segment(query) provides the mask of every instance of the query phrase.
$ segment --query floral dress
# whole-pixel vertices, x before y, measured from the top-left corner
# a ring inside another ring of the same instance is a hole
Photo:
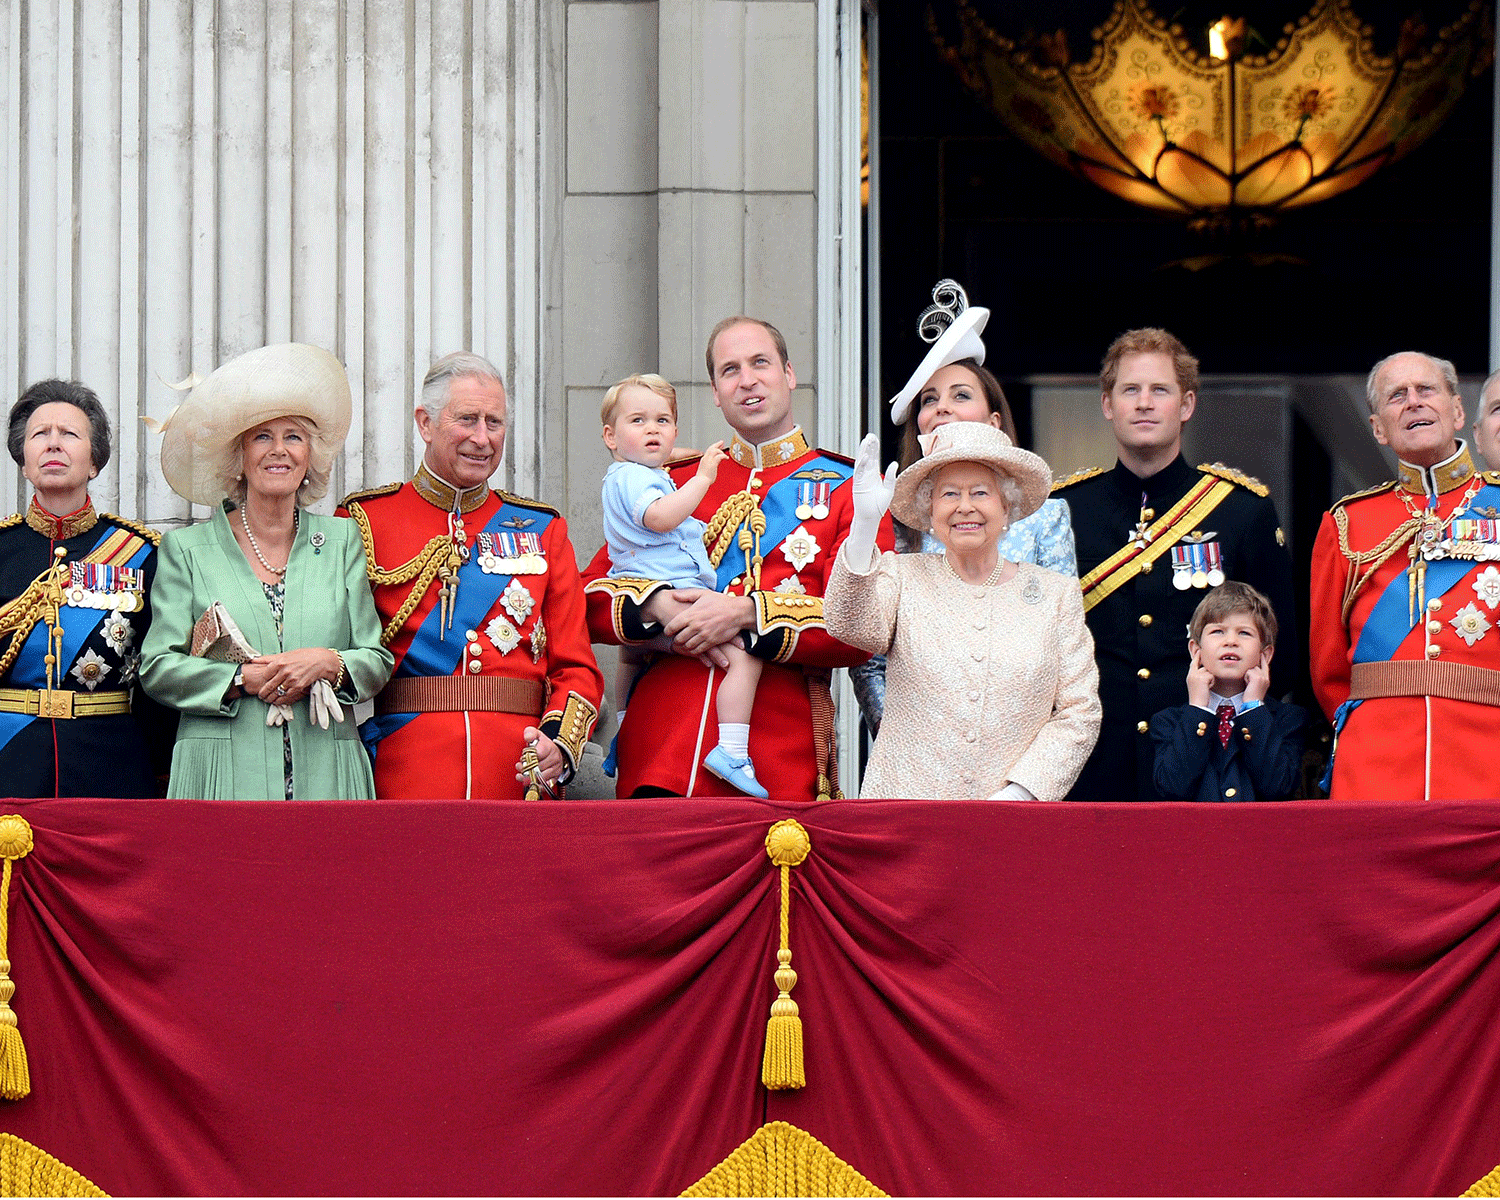
[[[274,584],[261,583],[272,613],[278,639],[278,650],[283,648],[280,643],[283,636],[285,601],[285,588],[284,581],[279,581]],[[284,759],[285,798],[289,800],[293,799],[293,761],[289,726],[284,723],[281,727],[283,741]]]

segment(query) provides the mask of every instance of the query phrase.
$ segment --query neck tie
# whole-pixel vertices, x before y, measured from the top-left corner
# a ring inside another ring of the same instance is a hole
[[[1221,747],[1227,747],[1230,738],[1231,728],[1235,713],[1234,704],[1224,703],[1219,705],[1216,711],[1218,720],[1218,735]]]

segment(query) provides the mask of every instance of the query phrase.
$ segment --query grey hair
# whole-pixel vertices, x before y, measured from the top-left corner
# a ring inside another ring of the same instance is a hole
[[[1480,389],[1480,401],[1482,405],[1484,394],[1500,380],[1500,370],[1496,370],[1487,377]],[[1476,423],[1479,418],[1476,415]]]
[[[991,472],[995,477],[998,489],[1007,502],[1008,521],[1013,524],[1018,518],[1018,512],[1025,500],[1021,487],[1012,477],[997,469],[990,467]],[[928,473],[918,486],[915,501],[920,510],[926,513],[930,522],[935,479],[938,469]]]
[[[437,419],[449,401],[451,382],[457,377],[471,377],[492,380],[505,390],[504,380],[497,368],[482,356],[469,351],[456,351],[443,356],[433,363],[424,378],[419,399],[419,406],[433,419]]]
[[[1383,358],[1373,366],[1366,380],[1366,397],[1368,409],[1373,415],[1376,411],[1379,400],[1376,391],[1377,379],[1381,371],[1396,358],[1408,354],[1414,354],[1425,359],[1438,368],[1450,395],[1457,396],[1459,392],[1458,378],[1455,366],[1451,361],[1418,351],[1399,351]]]
[[[309,448],[308,466],[297,496],[298,505],[310,504],[322,498],[327,492],[331,477],[333,461],[340,447],[328,446],[326,438],[321,437],[315,424],[307,418],[288,414],[284,419],[291,421],[301,430],[307,440]],[[243,437],[251,431],[247,429],[234,438],[224,452],[216,479],[224,495],[239,505],[244,502],[247,490],[244,471]]]

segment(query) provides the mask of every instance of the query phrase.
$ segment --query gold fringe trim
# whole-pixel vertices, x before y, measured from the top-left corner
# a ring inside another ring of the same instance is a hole
[[[763,1126],[711,1171],[680,1195],[687,1197],[882,1197],[888,1195],[854,1168],[845,1163],[816,1138],[786,1122],[776,1121]]]
[[[810,839],[804,827],[791,818],[773,823],[766,836],[765,847],[772,864],[780,868],[780,946],[777,957],[779,966],[773,976],[780,993],[772,1005],[768,1024],[762,1071],[762,1082],[768,1090],[793,1090],[806,1085],[803,1054],[803,1033],[798,1006],[789,996],[798,979],[790,965],[792,954],[789,943],[790,868],[802,864],[810,852]]]
[[[80,1173],[23,1139],[7,1133],[0,1133],[0,1197],[108,1197],[106,1193]]]
[[[30,1092],[29,1066],[26,1048],[19,1029],[17,1017],[9,1004],[16,990],[9,974],[11,965],[8,956],[9,894],[14,862],[26,856],[33,848],[33,834],[28,822],[18,814],[0,815],[0,857],[4,860],[0,873],[0,1098],[11,1100],[24,1099]]]
[[[1462,1197],[1495,1197],[1500,1196],[1500,1166],[1498,1166],[1462,1193]]]

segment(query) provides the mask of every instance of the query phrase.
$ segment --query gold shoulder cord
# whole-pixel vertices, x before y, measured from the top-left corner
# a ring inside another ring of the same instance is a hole
[[[745,551],[748,565],[747,578],[748,590],[759,591],[761,568],[763,561],[759,543],[766,527],[765,514],[760,508],[759,497],[747,489],[729,496],[721,505],[707,525],[704,536],[704,544],[709,550],[709,560],[714,567],[718,568],[732,541]]]
[[[401,566],[388,570],[377,565],[373,536],[367,515],[357,502],[349,502],[347,508],[359,530],[367,561],[367,575],[374,586],[398,586],[412,580],[416,581],[401,605],[382,631],[381,645],[389,645],[416,607],[447,561],[451,539],[446,536],[433,537],[417,555]]]
[[[45,620],[49,630],[49,646],[47,656],[47,688],[56,686],[57,658],[62,632],[58,627],[60,609],[64,602],[62,580],[66,567],[56,562],[47,568],[20,594],[0,607],[0,636],[11,634],[10,644],[0,658],[0,676],[10,671],[27,636],[38,620]],[[60,546],[57,553],[64,553]]]
[[[1350,565],[1346,578],[1346,585],[1341,612],[1341,621],[1347,628],[1352,607],[1359,592],[1376,572],[1410,540],[1414,549],[1416,535],[1422,526],[1420,520],[1410,519],[1400,524],[1372,550],[1356,551],[1349,546],[1347,510],[1342,504],[1334,508],[1334,518],[1338,534],[1339,548]]]

